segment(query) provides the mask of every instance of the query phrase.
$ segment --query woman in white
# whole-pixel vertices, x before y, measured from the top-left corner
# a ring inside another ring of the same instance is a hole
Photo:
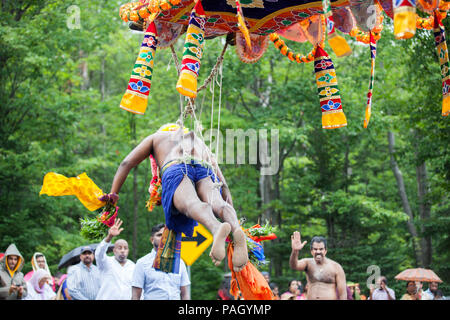
[[[34,273],[31,279],[27,283],[28,293],[24,300],[49,300],[54,299],[55,295],[56,295],[48,284],[51,279],[51,277],[48,272],[44,269],[37,269]]]

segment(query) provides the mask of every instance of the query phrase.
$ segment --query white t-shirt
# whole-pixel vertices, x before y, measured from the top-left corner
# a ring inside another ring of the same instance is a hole
[[[168,273],[156,270],[153,267],[153,263],[156,256],[156,252],[153,248],[151,252],[137,261],[133,277],[132,286],[143,289],[144,300],[181,300],[181,295],[180,287],[189,286],[190,282],[185,264],[180,258],[180,266],[178,274],[172,273]]]
[[[131,300],[132,292],[131,286],[133,273],[135,268],[135,263],[132,261],[127,259],[126,263],[122,266],[116,259],[114,256],[107,256],[106,254],[109,244],[103,240],[96,249],[95,254],[96,264],[101,274],[101,286],[95,300]]]

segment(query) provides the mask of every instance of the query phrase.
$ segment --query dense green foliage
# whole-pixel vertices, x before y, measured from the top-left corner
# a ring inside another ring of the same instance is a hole
[[[402,172],[406,191],[420,238],[431,237],[431,268],[445,281],[441,288],[450,296],[450,184],[450,157],[447,146],[450,136],[448,119],[441,117],[441,78],[432,33],[420,30],[414,40],[394,41],[388,18],[386,26],[378,46],[372,117],[368,129],[362,128],[370,70],[370,54],[368,46],[349,40],[354,54],[338,59],[327,46],[336,68],[348,127],[323,131],[312,64],[295,64],[282,57],[271,45],[259,63],[247,65],[240,62],[233,47],[228,48],[224,61],[220,128],[225,138],[226,129],[279,129],[280,169],[271,179],[271,200],[263,202],[260,190],[260,166],[252,164],[222,164],[239,218],[246,218],[246,227],[269,220],[277,229],[277,239],[265,244],[265,253],[270,263],[264,267],[283,292],[292,277],[304,280],[305,276],[289,269],[290,237],[293,231],[300,230],[304,239],[309,241],[314,235],[325,235],[328,240],[328,256],[342,264],[348,281],[359,282],[365,295],[368,266],[378,265],[399,298],[404,292],[404,283],[394,281],[394,276],[404,269],[421,265],[414,252],[414,242],[407,225],[408,216],[404,211],[390,162],[387,133],[392,132],[396,137],[395,158]],[[134,146],[165,123],[176,121],[179,115],[179,96],[175,88],[177,74],[170,49],[157,50],[148,108],[144,116],[136,116],[118,108],[142,39],[142,33],[131,32],[118,16],[119,1],[77,1],[14,1],[2,2],[0,13],[0,204],[0,250],[4,251],[10,243],[15,243],[27,261],[24,272],[31,270],[30,260],[35,251],[44,252],[54,273],[60,258],[74,247],[87,243],[80,234],[80,218],[94,218],[96,213],[87,211],[75,197],[50,197],[39,194],[44,175],[51,171],[71,177],[85,172],[103,191],[108,192],[117,167]],[[161,206],[149,213],[145,207],[151,174],[149,161],[144,161],[128,178],[120,193],[119,215],[124,221],[123,237],[129,241],[131,248],[129,257],[135,261],[151,249],[149,238],[151,226],[165,220]],[[191,268],[193,299],[215,299],[227,263],[215,268],[205,252]],[[206,129],[211,127],[212,103],[214,97],[214,116],[213,127],[217,128],[219,90],[217,82],[213,97],[210,90],[202,90],[197,100],[197,115]],[[207,77],[223,47],[224,38],[217,38],[206,42],[199,84]],[[428,173],[428,192],[425,199],[418,199],[417,166],[424,163]],[[80,8],[80,28],[69,28],[72,17],[71,4]],[[423,220],[418,211],[425,201],[430,207],[430,217]],[[308,44],[290,44],[293,49],[304,52],[310,49]],[[174,46],[180,60],[184,39],[180,39]],[[311,257],[306,245],[300,257]],[[193,129],[193,122],[188,117],[187,126]]]

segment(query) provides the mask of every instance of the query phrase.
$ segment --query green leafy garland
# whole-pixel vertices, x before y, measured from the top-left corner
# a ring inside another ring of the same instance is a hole
[[[106,205],[104,206],[102,211],[94,218],[81,218],[80,221],[81,226],[80,235],[84,238],[89,241],[96,242],[100,241],[107,236],[108,230],[114,221],[113,216],[117,215],[118,208],[112,201],[107,201]]]

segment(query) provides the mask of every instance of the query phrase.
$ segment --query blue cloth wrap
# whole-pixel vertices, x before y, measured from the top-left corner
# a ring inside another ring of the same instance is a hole
[[[195,160],[192,160],[185,165],[184,163],[171,165],[164,170],[162,176],[162,191],[161,200],[165,216],[166,226],[171,230],[184,233],[185,235],[189,237],[193,236],[194,227],[198,225],[197,221],[190,218],[178,211],[173,204],[173,197],[176,190],[183,178],[186,172],[187,167],[187,177],[193,182],[194,186],[196,182],[209,176],[214,183],[216,180],[216,176],[211,168],[207,168],[203,166]],[[216,181],[220,181],[218,177]]]

